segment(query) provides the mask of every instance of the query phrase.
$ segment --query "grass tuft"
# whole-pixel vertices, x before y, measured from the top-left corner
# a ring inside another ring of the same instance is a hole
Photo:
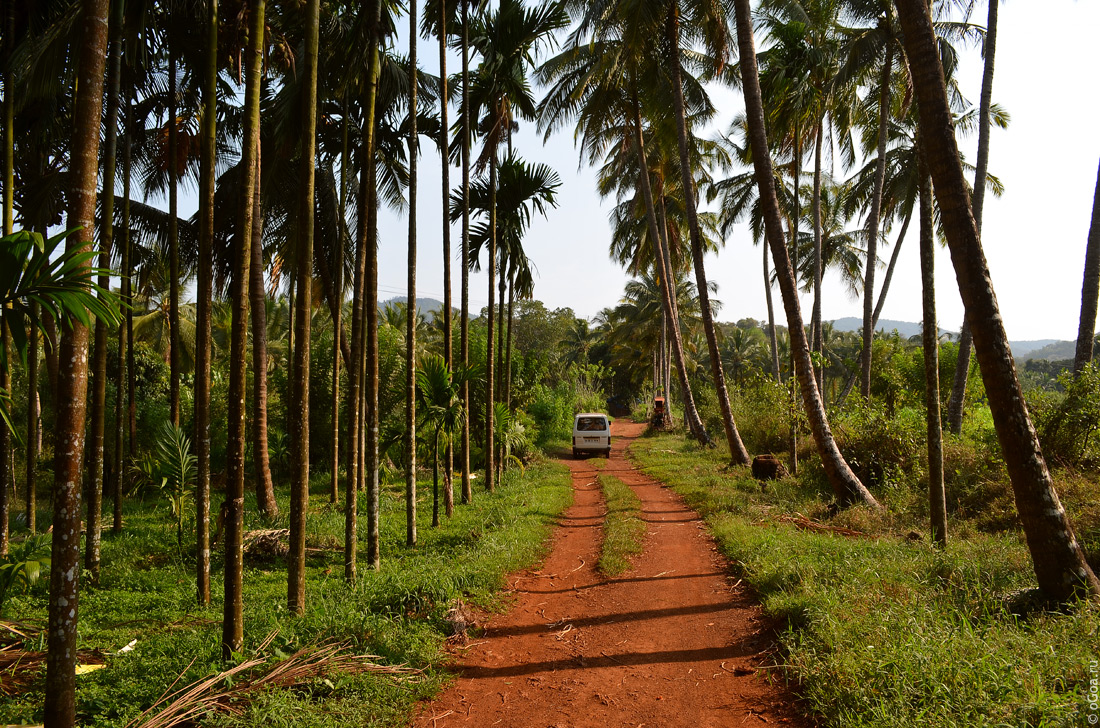
[[[631,568],[631,559],[642,552],[646,528],[645,522],[641,519],[641,501],[631,488],[614,476],[603,474],[598,477],[607,507],[607,515],[604,522],[604,537],[601,547],[601,553],[597,566],[601,573],[608,576],[615,576],[623,573]]]

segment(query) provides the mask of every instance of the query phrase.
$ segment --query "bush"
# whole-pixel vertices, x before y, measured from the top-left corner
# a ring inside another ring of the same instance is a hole
[[[1100,371],[1095,364],[1090,364],[1075,378],[1071,372],[1063,372],[1057,379],[1063,391],[1032,390],[1027,397],[1028,407],[1032,414],[1044,453],[1049,461],[1062,465],[1078,465],[1095,463],[1100,457],[1100,444],[1094,436],[1100,428]]]

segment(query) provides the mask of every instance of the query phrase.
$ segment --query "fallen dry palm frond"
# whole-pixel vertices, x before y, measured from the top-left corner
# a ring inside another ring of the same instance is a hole
[[[856,530],[848,528],[836,526],[832,526],[815,521],[800,513],[786,514],[780,516],[775,519],[781,522],[790,523],[803,530],[808,530],[820,533],[830,533],[853,537],[868,537],[869,534]]]
[[[251,695],[263,689],[274,687],[286,687],[334,672],[357,674],[370,672],[398,677],[411,678],[421,674],[420,670],[403,666],[389,666],[376,663],[378,656],[341,653],[347,643],[329,642],[311,645],[239,682],[234,682],[229,679],[253,670],[266,662],[265,658],[259,657],[241,663],[220,673],[201,679],[173,693],[175,681],[157,702],[128,724],[126,728],[171,728],[191,723],[201,716],[219,712],[239,715],[243,712]],[[262,652],[274,638],[274,633],[264,641],[258,652]]]

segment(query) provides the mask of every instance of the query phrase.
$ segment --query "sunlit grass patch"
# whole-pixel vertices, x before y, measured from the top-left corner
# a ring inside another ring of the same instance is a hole
[[[600,572],[608,576],[618,575],[630,569],[631,559],[641,553],[643,548],[646,526],[641,517],[641,501],[631,488],[614,476],[603,474],[598,477],[604,497],[607,509],[603,530],[603,539],[598,566]]]

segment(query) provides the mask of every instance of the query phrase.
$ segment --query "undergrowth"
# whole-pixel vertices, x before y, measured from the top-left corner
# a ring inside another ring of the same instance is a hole
[[[1100,655],[1100,607],[1082,602],[1057,613],[1034,611],[1021,617],[1014,613],[1020,593],[1033,587],[1036,580],[1023,536],[1012,527],[995,533],[953,517],[949,524],[950,543],[944,551],[907,532],[928,530],[914,504],[922,486],[912,479],[875,492],[888,508],[882,515],[863,508],[852,508],[829,520],[828,495],[816,477],[789,478],[761,487],[744,468],[727,469],[721,451],[701,449],[677,435],[639,438],[630,451],[644,472],[669,484],[703,515],[724,553],[757,592],[767,612],[781,621],[781,669],[799,688],[809,710],[836,728],[886,727],[1068,726],[1087,725],[1087,695]],[[866,533],[862,538],[802,531],[787,519],[795,514]]]
[[[602,474],[598,478],[605,500],[607,511],[603,527],[603,539],[598,566],[601,573],[608,576],[616,576],[628,570],[631,566],[631,559],[642,552],[646,526],[641,517],[641,501],[631,488],[618,478],[612,475]]]
[[[283,559],[246,560],[244,577],[245,649],[238,661],[253,657],[255,648],[272,632],[278,633],[263,657],[280,659],[311,643],[324,640],[346,641],[349,650],[376,655],[382,664],[405,664],[425,670],[420,682],[402,682],[376,675],[331,676],[288,689],[266,690],[237,718],[218,717],[214,723],[275,726],[394,726],[406,724],[416,700],[433,695],[447,679],[443,671],[446,610],[455,598],[493,608],[506,574],[534,563],[543,555],[547,536],[560,512],[572,501],[567,469],[545,461],[528,468],[524,477],[509,473],[493,495],[476,490],[472,505],[456,507],[455,516],[436,529],[430,528],[430,482],[419,489],[420,543],[413,549],[405,547],[403,486],[386,486],[381,497],[383,562],[380,572],[367,571],[361,559],[365,546],[365,521],[361,516],[360,577],[353,587],[343,582],[343,511],[326,499],[328,474],[314,476],[307,528],[307,611],[301,618],[288,614],[286,568]],[[136,639],[133,651],[106,659],[107,667],[78,677],[78,723],[84,726],[123,726],[147,707],[182,673],[178,687],[221,671],[222,557],[216,550],[210,607],[196,607],[193,547],[177,548],[174,527],[165,501],[128,502],[125,511],[125,530],[118,536],[105,531],[100,587],[81,589],[79,650],[112,653]],[[39,674],[29,688],[13,698],[0,696],[0,724],[40,723],[45,676]],[[46,590],[44,585],[12,600],[7,617],[25,623],[45,625]],[[246,508],[246,529],[287,527],[288,493],[278,491],[281,516],[272,523],[261,522],[250,495]]]

